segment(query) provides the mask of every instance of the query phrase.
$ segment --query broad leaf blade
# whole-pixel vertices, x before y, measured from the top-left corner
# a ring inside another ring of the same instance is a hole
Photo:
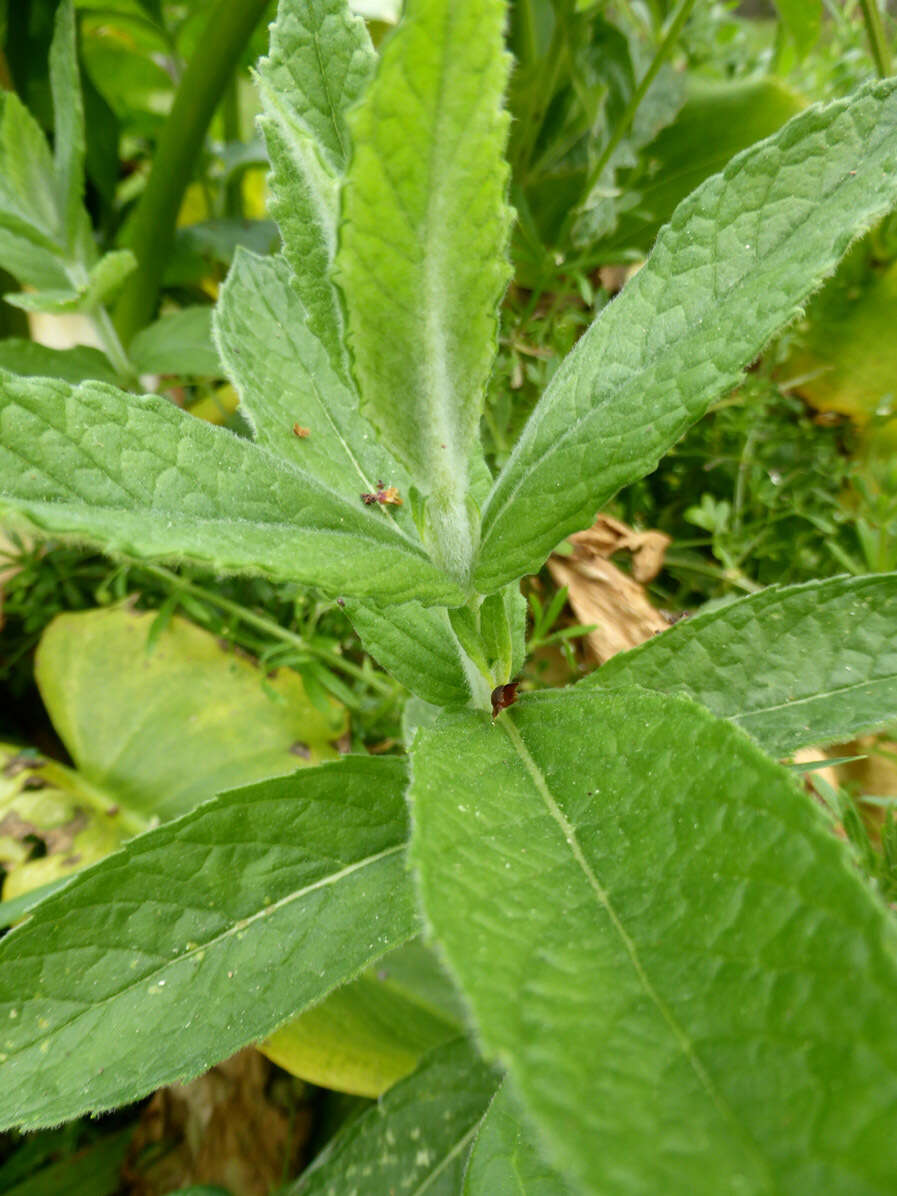
[[[351,13],[347,0],[280,0],[277,19],[272,27],[270,55],[259,63],[259,83],[264,113],[260,121],[272,166],[271,211],[281,230],[285,256],[295,274],[297,287],[308,315],[309,325],[324,345],[336,370],[345,373],[342,312],[330,271],[336,247],[340,183],[348,161],[350,145],[345,110],[358,99],[373,70],[374,54],[363,20]]]
[[[791,777],[739,731],[686,699],[632,691],[607,696],[570,690],[524,700],[493,724],[484,714],[456,712],[418,733],[412,762],[413,848],[425,914],[470,1005],[487,1054],[502,1059],[556,1166],[589,1191],[716,1194],[738,1183],[745,1192],[888,1193],[897,1165],[897,928],[855,871],[844,845]]]
[[[857,578],[841,578],[767,590],[681,622],[632,651],[616,655],[579,684],[582,689],[618,689],[634,685],[661,692],[687,694],[719,716],[741,725],[772,755],[783,756],[802,746],[843,741],[897,718],[897,573]]]
[[[776,135],[742,154],[685,200],[660,235],[649,261],[599,317],[562,364],[526,426],[484,509],[480,559],[474,577],[482,593],[536,568],[565,534],[589,525],[596,511],[622,486],[653,470],[661,454],[721,395],[731,388],[774,332],[794,317],[804,299],[834,268],[853,237],[864,231],[897,202],[897,81],[889,80],[862,88],[854,97],[800,114]]]
[[[400,760],[346,757],[339,761],[227,794],[179,820],[143,836],[72,881],[1,942],[4,1090],[0,1098],[0,1124],[36,1127],[127,1103],[165,1083],[192,1076],[274,1029],[415,932],[417,920],[403,857],[407,827],[402,794],[405,772]]]
[[[288,1190],[296,1196],[325,1196],[357,1190],[373,1194],[409,1191],[434,1196],[456,1196],[461,1189],[466,1158],[479,1123],[497,1086],[498,1078],[466,1040],[457,1039],[427,1054],[417,1071],[391,1089],[377,1104],[340,1132],[310,1169]]]
[[[508,277],[505,251],[510,215],[504,199],[507,170],[501,158],[509,119],[500,106],[509,62],[501,41],[505,5],[498,0],[409,0],[400,25],[384,46],[376,76],[349,119],[354,149],[346,184],[337,266],[348,314],[348,330],[364,410],[392,452],[409,467],[415,484],[432,499],[447,521],[465,525],[469,461],[476,445],[485,385],[495,352],[498,302]],[[470,551],[461,532],[456,557]],[[458,569],[467,569],[470,560],[456,560]]]
[[[306,760],[314,764],[336,757],[332,742],[346,729],[346,713],[333,701],[327,715],[310,702],[298,673],[284,668],[266,678],[258,666],[209,633],[176,616],[161,632],[155,625],[156,614],[119,607],[57,616],[43,634],[35,658],[35,678],[54,727],[82,775],[120,805],[146,818],[166,820],[187,813],[214,793],[293,771]]]
[[[221,358],[240,395],[240,404],[262,446],[346,494],[374,493],[377,479],[408,497],[407,475],[377,440],[372,428],[358,415],[358,397],[332,366],[322,343],[314,333],[291,280],[289,267],[282,257],[260,257],[239,249],[215,311],[215,330]],[[391,517],[413,527],[408,506],[389,508]]]
[[[126,395],[100,383],[85,383],[75,389],[50,379],[27,380],[5,375],[0,377],[0,508],[49,533],[84,539],[132,556],[186,558],[207,564],[221,572],[251,571],[312,584],[326,590],[392,601],[458,602],[464,597],[424,555],[423,549],[378,510],[366,509],[357,496],[338,494],[247,441],[185,414],[166,401],[152,396]]]
[[[525,1122],[511,1094],[509,1084],[506,1080],[496,1094],[481,1124],[468,1161],[464,1182],[464,1196],[569,1196],[573,1191],[558,1173],[543,1160],[537,1148],[533,1132]]]
[[[196,305],[166,315],[139,331],[129,343],[128,354],[136,369],[141,373],[219,377],[223,372],[212,334],[213,307]]]
[[[57,378],[73,383],[94,379],[115,385],[117,379],[115,372],[104,355],[98,350],[88,346],[78,346],[68,349],[52,349],[33,341],[16,338],[0,339],[0,369],[23,375],[34,375]]]

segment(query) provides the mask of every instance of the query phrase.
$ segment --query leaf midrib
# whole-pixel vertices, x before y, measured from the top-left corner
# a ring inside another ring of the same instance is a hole
[[[98,1001],[92,1002],[64,1021],[53,1026],[49,1034],[41,1035],[7,1052],[8,1060],[31,1049],[35,1044],[57,1036],[81,1018],[89,1015],[126,995],[132,990],[165,973],[169,969],[180,965],[199,953],[205,953],[235,935],[245,933],[246,929],[255,922],[268,917],[312,893],[334,884],[366,867],[405,850],[406,844],[402,842],[373,855],[365,857],[298,890],[293,891],[278,901],[263,907],[246,918],[239,918],[220,933],[173,958],[165,960],[163,965],[145,972],[126,985]],[[52,996],[32,999],[53,1000]],[[66,896],[69,901],[72,895],[70,890]],[[104,901],[103,906],[115,903]],[[47,957],[45,951],[40,958]],[[23,925],[29,926],[30,920]]]
[[[637,948],[600,881],[589,863],[578,841],[575,827],[570,823],[550,789],[546,779],[527,748],[509,710],[501,721],[501,725],[530,777],[550,816],[564,837],[577,864],[618,936],[646,996],[667,1026],[711,1102],[724,1120],[728,1122],[767,1178],[770,1192],[775,1190],[768,1164],[754,1141],[747,1132],[726,1097],[717,1087],[701,1061],[688,1034],[653,985],[640,958]]]

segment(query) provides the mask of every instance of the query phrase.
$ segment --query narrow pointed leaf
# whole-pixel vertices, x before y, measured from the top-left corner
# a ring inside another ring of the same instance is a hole
[[[215,311],[216,338],[226,370],[239,392],[241,406],[255,432],[259,444],[329,485],[357,499],[362,492],[374,492],[377,479],[407,494],[407,475],[377,440],[372,428],[359,417],[357,395],[333,368],[323,345],[313,331],[291,280],[289,267],[282,257],[261,257],[239,249]],[[413,527],[408,507],[389,509],[391,517]]]
[[[855,870],[847,849],[789,772],[769,759],[743,733],[689,700],[635,690],[607,695],[570,690],[526,699],[491,723],[487,715],[457,711],[418,733],[412,759],[413,857],[425,915],[471,1008],[486,1054],[503,1062],[528,1115],[538,1127],[552,1163],[584,1190],[700,1196],[735,1190],[750,1192],[888,1193],[897,1167],[897,926]]]
[[[400,760],[345,757],[341,761],[231,792],[179,820],[139,837],[49,898],[0,943],[0,1006],[3,1028],[0,1045],[6,1080],[0,1099],[0,1125],[36,1127],[125,1104],[166,1083],[193,1076],[264,1035],[353,976],[388,949],[415,934],[417,920],[403,857],[407,822],[403,803],[404,767]]]
[[[573,1191],[561,1176],[544,1161],[536,1145],[535,1136],[512,1097],[508,1081],[504,1081],[493,1099],[481,1124],[467,1164],[463,1190],[464,1196],[572,1196]]]
[[[270,54],[258,64],[263,113],[260,121],[272,166],[270,212],[280,227],[286,258],[293,270],[311,328],[322,341],[335,368],[345,373],[341,306],[330,272],[336,246],[340,182],[348,161],[350,146],[345,110],[358,99],[373,69],[374,53],[363,21],[351,12],[347,0],[280,0],[277,19],[272,27]]]
[[[49,78],[54,108],[54,159],[59,207],[67,252],[74,254],[89,236],[83,202],[86,143],[83,100],[77,58],[74,10],[72,0],[64,0],[57,9],[54,35],[49,55]]]
[[[771,755],[784,756],[803,746],[843,741],[897,718],[897,574],[882,574],[859,578],[840,578],[783,588],[773,587],[708,613],[700,613],[627,653],[618,654],[580,683],[582,689],[614,689],[635,685],[655,691],[687,694],[719,716],[743,726]]]
[[[40,531],[96,543],[111,551],[142,557],[188,558],[224,572],[257,572],[316,585],[322,589],[390,600],[459,601],[462,597],[449,580],[432,565],[421,548],[378,511],[364,507],[357,495],[340,495],[249,442],[179,411],[171,403],[153,396],[126,395],[100,383],[85,383],[75,389],[59,381],[0,376],[0,510],[23,517]]]
[[[363,1192],[372,1196],[387,1196],[392,1192],[425,1193],[429,1196],[458,1196],[462,1186],[465,1162],[478,1126],[495,1091],[499,1079],[465,1039],[457,1039],[428,1053],[414,1073],[397,1084],[372,1108],[340,1132],[310,1169],[289,1189],[291,1196],[329,1196],[333,1193]]]
[[[648,262],[604,311],[564,361],[527,424],[484,509],[481,550],[474,581],[483,593],[536,568],[567,533],[589,526],[597,510],[622,486],[652,471],[660,457],[715,400],[733,387],[770,337],[797,314],[803,301],[833,269],[851,241],[897,204],[897,81],[891,79],[862,88],[853,97],[800,113],[777,134],[740,155],[681,204],[660,236]]]
[[[500,106],[509,63],[501,41],[505,5],[499,0],[408,0],[400,26],[384,45],[377,74],[349,119],[354,149],[345,189],[337,274],[346,299],[349,337],[362,397],[362,408],[394,454],[408,466],[417,485],[453,511],[464,511],[469,459],[476,444],[485,385],[495,352],[497,305],[508,277],[505,251],[510,215],[504,199],[507,172],[502,157],[509,119]]]

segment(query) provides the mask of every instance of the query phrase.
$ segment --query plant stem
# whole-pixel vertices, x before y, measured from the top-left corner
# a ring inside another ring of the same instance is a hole
[[[135,562],[139,569],[162,580],[175,589],[180,589],[233,615],[245,623],[289,644],[356,679],[361,680],[374,689],[384,694],[393,692],[393,686],[376,674],[372,674],[337,653],[307,642],[302,636],[285,628],[270,618],[255,613],[240,604],[206,589],[161,566]]]
[[[677,10],[671,18],[649,66],[630,99],[615,128],[605,148],[589,174],[583,194],[585,202],[599,180],[604,169],[630,127],[641,103],[663,64],[668,57],[686,22],[696,0],[680,0]]]
[[[197,49],[183,76],[159,142],[145,189],[128,232],[128,245],[138,258],[139,267],[126,282],[115,311],[115,322],[121,341],[126,347],[135,333],[152,319],[165,268],[171,252],[179,209],[199,156],[209,124],[234,71],[247,40],[269,5],[267,0],[218,0],[198,41]]]
[[[890,48],[887,41],[879,8],[876,0],[860,0],[860,5],[873,59],[880,79],[890,75],[892,70]]]
[[[128,387],[136,386],[139,382],[136,370],[122,344],[114,324],[105,305],[100,305],[90,316],[106,355],[124,385]]]

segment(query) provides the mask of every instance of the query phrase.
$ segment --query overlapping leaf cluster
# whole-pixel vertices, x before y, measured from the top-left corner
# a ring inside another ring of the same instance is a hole
[[[897,81],[870,86],[845,101],[798,115],[781,133],[739,156],[680,205],[643,269],[592,326],[555,376],[499,478],[489,478],[476,436],[507,268],[503,0],[413,0],[378,60],[344,0],[282,0],[270,57],[259,68],[283,256],[239,255],[217,309],[217,341],[254,433],[251,441],[199,423],[165,402],[104,386],[1,377],[0,489],[4,512],[46,535],[86,539],[125,554],[195,560],[218,569],[292,578],[345,597],[364,641],[423,700],[452,709],[422,717],[407,759],[349,758],[227,794],[142,837],[47,899],[1,944],[0,1045],[8,1077],[1,1120],[31,1127],[110,1107],[201,1069],[341,990],[363,1007],[362,969],[422,931],[434,938],[478,1043],[446,1042],[329,1146],[297,1191],[349,1191],[363,1174],[372,1193],[403,1186],[472,1193],[599,1191],[886,1193],[895,1173],[897,930],[824,818],[775,756],[876,725],[897,715],[897,579],[893,575],[768,591],[674,629],[574,689],[530,697],[491,720],[488,694],[520,667],[522,615],[515,582],[624,484],[640,476],[728,388],[864,230],[897,202]]]

